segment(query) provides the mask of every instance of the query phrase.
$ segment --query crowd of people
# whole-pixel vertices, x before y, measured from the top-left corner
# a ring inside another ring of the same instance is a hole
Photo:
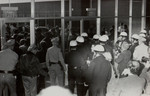
[[[58,85],[59,86],[64,87],[70,90],[70,95],[65,96],[74,96],[71,94],[77,94],[77,96],[87,96],[85,95],[94,96],[150,96],[150,40],[149,33],[145,30],[143,30],[137,34],[133,34],[129,39],[128,33],[124,30],[120,32],[117,42],[113,43],[106,31],[106,33],[102,35],[96,34],[91,37],[86,31],[77,36],[73,36],[68,39],[69,47],[66,53],[62,54],[61,46],[60,45],[61,41],[60,32],[59,28],[54,28],[46,32],[41,32],[41,30],[36,30],[36,41],[34,44],[30,44],[29,33],[24,30],[21,32],[15,29],[14,33],[7,41],[2,47],[2,49],[0,52],[0,96],[6,95],[17,96],[36,96],[39,92],[38,96],[45,96],[55,94],[51,91],[43,91],[49,89],[45,87]],[[68,84],[64,83],[68,80]],[[48,80],[48,85],[45,84]],[[54,92],[59,92],[59,90]]]

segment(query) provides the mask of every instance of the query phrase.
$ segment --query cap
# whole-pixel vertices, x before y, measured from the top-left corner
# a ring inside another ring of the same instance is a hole
[[[100,35],[96,34],[93,36],[93,39],[99,39],[100,37]]]
[[[139,39],[139,35],[138,34],[134,34],[133,33],[132,38],[137,39]]]
[[[14,45],[15,43],[15,39],[10,39],[3,45],[6,47],[10,47]]]
[[[126,32],[122,32],[121,31],[120,36],[127,36],[127,33]]]
[[[92,50],[102,52],[104,51],[104,47],[101,45],[95,45],[92,49]]]
[[[108,35],[103,35],[108,41],[109,39]]]
[[[31,44],[28,48],[27,50],[30,51],[34,50],[38,47],[34,44]]]
[[[138,40],[143,42],[147,40],[145,38],[140,36]]]
[[[84,42],[84,38],[82,36],[78,36],[76,39],[77,42],[83,43]]]
[[[88,34],[85,32],[84,32],[80,35],[83,37],[88,37]]]
[[[59,38],[57,37],[53,38],[52,37],[51,41],[53,44],[57,44],[59,40]]]
[[[108,38],[106,36],[102,35],[99,39],[100,41],[105,42],[106,42]]]
[[[71,40],[70,43],[71,48],[72,47],[77,46],[77,44],[76,40]]]
[[[111,61],[112,61],[112,56],[110,52],[107,52],[103,53],[103,54],[106,59],[106,60]]]
[[[140,32],[139,37],[144,37],[145,39],[146,35],[142,33],[141,33]]]
[[[141,30],[140,32],[145,34],[146,32],[147,34],[146,30]]]

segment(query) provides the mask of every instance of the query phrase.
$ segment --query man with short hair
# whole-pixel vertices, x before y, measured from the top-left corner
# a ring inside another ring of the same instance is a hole
[[[66,67],[64,62],[64,58],[63,58],[61,50],[58,46],[59,39],[60,38],[56,37],[52,39],[51,38],[52,46],[53,47],[48,48],[46,55],[46,65],[48,69],[50,78],[51,85],[55,85],[57,84],[56,81],[57,79],[55,78],[58,78],[58,85],[63,86],[64,86],[64,71],[66,71]]]
[[[17,96],[16,91],[16,78],[13,74],[13,72],[15,69],[16,65],[18,61],[18,56],[13,50],[15,42],[15,40],[13,39],[8,40],[5,44],[4,43],[3,49],[4,50],[0,51],[0,96],[2,96],[2,92],[5,87],[7,86],[9,90],[10,94],[10,96]]]
[[[131,45],[129,49],[131,51],[131,55],[132,55],[131,59],[133,59],[133,53],[136,47],[137,45],[138,47],[138,43],[139,35],[137,34],[133,34],[131,38]]]
[[[136,61],[132,61],[129,68],[124,71],[123,73],[124,75],[128,75],[129,76],[119,79],[116,90],[115,91],[114,96],[141,96],[142,93],[144,88],[145,82],[146,81],[142,78],[138,77],[138,75],[137,75],[139,70],[139,66],[140,66],[138,62]]]
[[[37,93],[37,76],[41,74],[41,75],[45,76],[47,75],[45,71],[44,72],[40,66],[40,63],[38,59],[35,54],[36,54],[37,50],[37,48],[35,44],[33,44],[29,46],[25,55],[24,53],[20,58],[18,66],[17,65],[18,70],[22,76],[23,85],[25,90],[25,96],[35,96]]]

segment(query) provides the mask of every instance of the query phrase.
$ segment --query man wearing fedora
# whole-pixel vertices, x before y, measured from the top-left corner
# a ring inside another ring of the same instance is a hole
[[[10,95],[11,96],[17,96],[16,91],[16,78],[13,74],[15,69],[15,67],[18,61],[18,56],[13,50],[15,42],[15,40],[13,39],[11,39],[7,41],[2,48],[2,51],[0,51],[0,96],[2,96],[2,93],[4,92],[2,92],[5,87],[7,87],[9,89]]]

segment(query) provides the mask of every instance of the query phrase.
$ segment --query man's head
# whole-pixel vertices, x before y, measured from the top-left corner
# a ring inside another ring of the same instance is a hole
[[[31,52],[35,54],[36,54],[37,50],[37,46],[35,44],[31,44],[28,48],[27,51]]]
[[[121,40],[123,40],[127,39],[127,35],[128,36],[126,32],[121,32],[120,35]]]
[[[129,65],[130,71],[131,73],[137,75],[139,73],[139,69],[140,65],[138,61],[131,61]]]
[[[128,49],[130,46],[130,42],[128,41],[123,41],[121,48],[122,51],[127,50],[128,50]]]
[[[99,41],[100,35],[96,34],[93,36],[93,40],[94,44],[99,44]]]
[[[70,50],[76,50],[77,44],[76,40],[71,40],[69,46],[70,46]]]
[[[103,46],[99,44],[97,45],[96,45],[91,48],[94,53],[96,54],[100,54],[104,53],[105,50]]]
[[[100,44],[105,45],[106,43],[109,39],[107,35],[103,35],[98,39],[100,40]]]
[[[139,35],[137,34],[133,34],[131,38],[132,40],[131,39],[132,43],[133,44],[138,43]]]
[[[2,49],[9,49],[7,48],[12,49],[13,49],[15,44],[15,39],[10,39],[3,45]]]
[[[59,41],[59,38],[57,37],[53,38],[52,37],[51,41],[53,45],[53,46],[58,45]]]

